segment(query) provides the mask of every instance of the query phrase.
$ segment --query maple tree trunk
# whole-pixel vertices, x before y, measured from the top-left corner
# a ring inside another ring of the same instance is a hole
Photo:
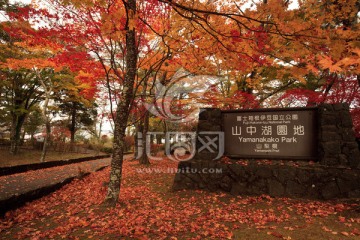
[[[19,142],[20,144],[21,129],[26,117],[26,114],[18,115],[14,113],[12,115],[12,123],[10,137],[11,144],[10,149],[10,153],[14,155],[18,154]]]
[[[148,129],[149,129],[149,114],[146,110],[141,120],[141,124],[142,130],[141,128],[142,136],[142,140],[141,138],[142,144],[142,146],[139,161],[140,164],[150,164],[146,151],[147,151],[146,141]],[[147,89],[147,79],[146,79],[143,84],[143,90],[142,95],[144,102],[146,101]]]
[[[48,146],[50,138],[51,130],[51,125],[49,119],[46,119],[46,135],[44,139],[44,143],[41,156],[40,161],[40,162],[44,162],[46,157]]]
[[[70,140],[71,150],[72,151],[74,146],[73,146],[75,142],[76,123],[76,107],[74,102],[72,103],[73,107],[71,114],[71,121],[70,130],[71,136]]]
[[[47,87],[44,81],[41,77],[41,74],[36,69],[35,72],[40,81],[41,84],[44,89],[45,95],[45,99],[42,111],[42,115],[45,122],[46,133],[45,134],[43,147],[42,152],[40,159],[40,162],[44,162],[46,156],[48,143],[50,138],[51,128],[50,122],[50,118],[47,114],[47,110],[51,94],[52,90],[52,84],[51,80],[49,81],[50,85],[50,88]]]
[[[142,154],[139,160],[140,165],[141,164],[145,164],[146,165],[150,164],[149,158],[148,157],[146,153],[147,148],[146,146],[146,142],[147,134],[149,127],[149,113],[150,112],[146,111],[143,118],[143,122],[142,137],[143,135],[142,142]]]
[[[25,141],[26,131],[24,130],[21,135],[20,144],[20,146],[23,146]]]
[[[329,76],[328,75],[328,80],[330,79],[329,83],[327,85],[325,90],[323,94],[323,102],[325,102],[327,98],[329,93],[335,82],[337,77],[337,75],[333,74]],[[317,103],[309,102],[308,102],[307,106],[315,106],[316,104]]]
[[[136,123],[135,127],[136,131],[135,129],[134,140],[134,159],[138,159],[139,150],[138,147],[139,147],[138,140],[139,134],[138,134],[140,130],[139,125],[141,123]]]
[[[138,134],[137,143],[137,152],[136,159],[140,161],[144,152],[145,145],[143,145],[144,143],[143,138],[144,140],[144,134],[143,136],[144,130],[144,118],[141,118],[138,123],[137,128],[137,136]]]
[[[161,144],[162,143],[161,139],[162,141],[161,135],[158,135],[157,133],[156,138],[156,142],[157,144]]]
[[[166,121],[165,119],[163,120],[164,126],[164,134],[165,138],[164,147],[164,152],[165,156],[167,152],[168,143],[169,145],[169,140],[166,136],[168,131],[168,126]],[[169,146],[170,148],[170,145]]]
[[[114,131],[113,154],[111,162],[111,166],[110,179],[107,194],[105,199],[105,203],[110,206],[115,206],[118,201],[120,191],[122,175],[123,156],[125,145],[124,138],[130,109],[131,101],[133,94],[133,87],[135,80],[137,69],[137,52],[135,27],[128,23],[126,27],[126,57],[125,55],[126,72],[123,84],[123,87],[120,99],[117,105],[116,116],[114,123],[115,127]],[[136,7],[136,0],[129,0],[125,6],[129,13],[128,22],[133,21],[135,17]]]

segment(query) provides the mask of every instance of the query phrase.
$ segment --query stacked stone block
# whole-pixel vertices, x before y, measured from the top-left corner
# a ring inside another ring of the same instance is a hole
[[[319,161],[322,165],[333,166],[349,166],[352,168],[360,168],[360,154],[357,142],[356,142],[351,116],[349,112],[349,105],[345,103],[338,104],[323,104],[319,106],[318,114],[319,124]]]
[[[247,165],[229,164],[214,161],[210,162],[202,162],[190,161],[179,163],[179,169],[180,173],[176,174],[173,186],[173,190],[188,189],[203,189],[211,191],[222,191],[229,192],[234,195],[259,195],[266,194],[275,197],[293,197],[313,199],[359,198],[360,196],[360,170],[356,169],[340,168],[329,167],[320,165],[312,166],[296,166],[275,164],[271,165],[264,165],[255,163]]]
[[[203,137],[201,138],[206,138],[207,134],[203,134],[199,135],[199,133],[209,132],[208,136],[209,136],[210,139],[214,137],[214,134],[211,134],[211,132],[215,133],[217,132],[221,132],[222,130],[222,125],[221,110],[216,108],[205,108],[200,111],[198,124],[197,131],[198,136]],[[198,161],[210,161],[218,156],[218,152],[213,151],[212,153],[209,149],[204,149],[199,152],[197,150],[194,158]],[[196,144],[196,149],[198,150],[203,146],[197,137]],[[215,143],[219,146],[219,140]]]

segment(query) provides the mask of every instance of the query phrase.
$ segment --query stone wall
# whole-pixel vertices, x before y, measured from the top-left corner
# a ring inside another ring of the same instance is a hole
[[[212,108],[205,108],[200,111],[197,130],[197,133],[204,132],[218,132],[222,131],[222,120],[221,111],[220,109]],[[216,158],[218,154],[217,152],[212,152],[208,149],[204,149],[200,151],[196,151],[194,158],[194,159],[201,160],[206,160],[210,161]],[[201,148],[202,146],[201,141],[200,143],[199,138],[197,138],[196,147],[197,150]],[[206,138],[206,134],[201,134],[201,138]],[[211,138],[215,137],[209,133],[209,137]]]
[[[257,195],[266,194],[275,197],[295,197],[315,199],[354,198],[360,197],[360,170],[343,168],[334,168],[320,165],[320,164],[302,166],[290,161],[268,164],[263,164],[259,161],[250,160],[241,162],[225,163],[213,161],[191,161],[179,163],[179,171],[176,175],[173,186],[173,190],[188,189],[204,189],[212,191],[222,190],[235,195]]]
[[[349,107],[347,103],[341,104],[342,103],[333,105],[327,104],[323,104],[319,106],[318,114],[319,124],[319,161],[322,165],[333,166],[349,166],[352,168],[360,168],[360,154],[357,142],[356,142],[351,116],[349,112]]]

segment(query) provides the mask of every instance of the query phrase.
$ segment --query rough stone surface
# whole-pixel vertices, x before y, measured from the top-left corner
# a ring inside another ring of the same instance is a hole
[[[283,196],[285,192],[285,188],[282,183],[277,180],[271,179],[270,179],[268,184],[269,188],[269,195],[274,196]]]
[[[292,180],[288,180],[290,181],[286,182],[286,191],[290,196],[297,197],[302,196],[305,191],[304,186],[303,186],[296,182]]]
[[[221,111],[220,109],[212,108],[204,108],[206,109],[201,109],[199,116],[199,120],[197,128],[197,135],[202,138],[204,139],[208,136],[200,132],[221,132],[222,129],[221,124],[222,124]],[[219,152],[215,151],[212,152],[207,149],[203,147],[202,143],[198,140],[197,139],[196,145],[196,149],[197,149],[196,153],[194,157],[196,159],[211,161],[217,157]],[[208,135],[211,139],[215,136],[210,134]],[[219,140],[214,143],[218,145],[219,147]]]
[[[322,195],[325,200],[331,199],[336,197],[341,194],[338,186],[335,181],[332,181],[325,185],[322,189]]]
[[[256,172],[256,175],[262,178],[267,178],[271,176],[272,175],[272,171],[271,168],[266,166],[266,167],[259,168]]]
[[[323,104],[319,106],[318,111],[318,125],[319,133],[318,131],[319,150],[318,148],[319,156],[319,162],[324,165],[331,166],[347,166],[356,169],[360,169],[360,157],[359,148],[357,145],[353,128],[351,116],[349,112],[349,105],[345,103],[332,104]]]
[[[247,183],[241,182],[237,182],[233,184],[231,188],[231,194],[236,195],[242,194],[246,194],[248,190],[248,188],[246,184]]]
[[[185,170],[177,173],[174,180],[173,189],[177,190],[182,189],[206,189],[212,191],[216,191],[221,190],[236,195],[256,195],[267,194],[273,197],[296,197],[314,199],[331,199],[356,197],[360,196],[360,170],[341,167],[336,167],[324,166],[317,163],[316,166],[303,164],[302,166],[287,164],[271,164],[273,165],[253,164],[244,165],[238,164],[230,164],[221,162],[211,161],[206,164],[200,163],[196,160],[192,160],[187,162],[178,164]],[[209,169],[216,170],[216,174],[209,173]]]

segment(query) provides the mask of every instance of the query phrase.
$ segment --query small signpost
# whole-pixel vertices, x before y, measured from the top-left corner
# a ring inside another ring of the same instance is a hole
[[[317,157],[317,120],[316,116],[317,108],[290,108],[288,109],[271,109],[224,111],[222,112],[223,122],[223,129],[225,136],[225,155],[230,157],[249,158],[274,158],[309,159],[313,159]]]

